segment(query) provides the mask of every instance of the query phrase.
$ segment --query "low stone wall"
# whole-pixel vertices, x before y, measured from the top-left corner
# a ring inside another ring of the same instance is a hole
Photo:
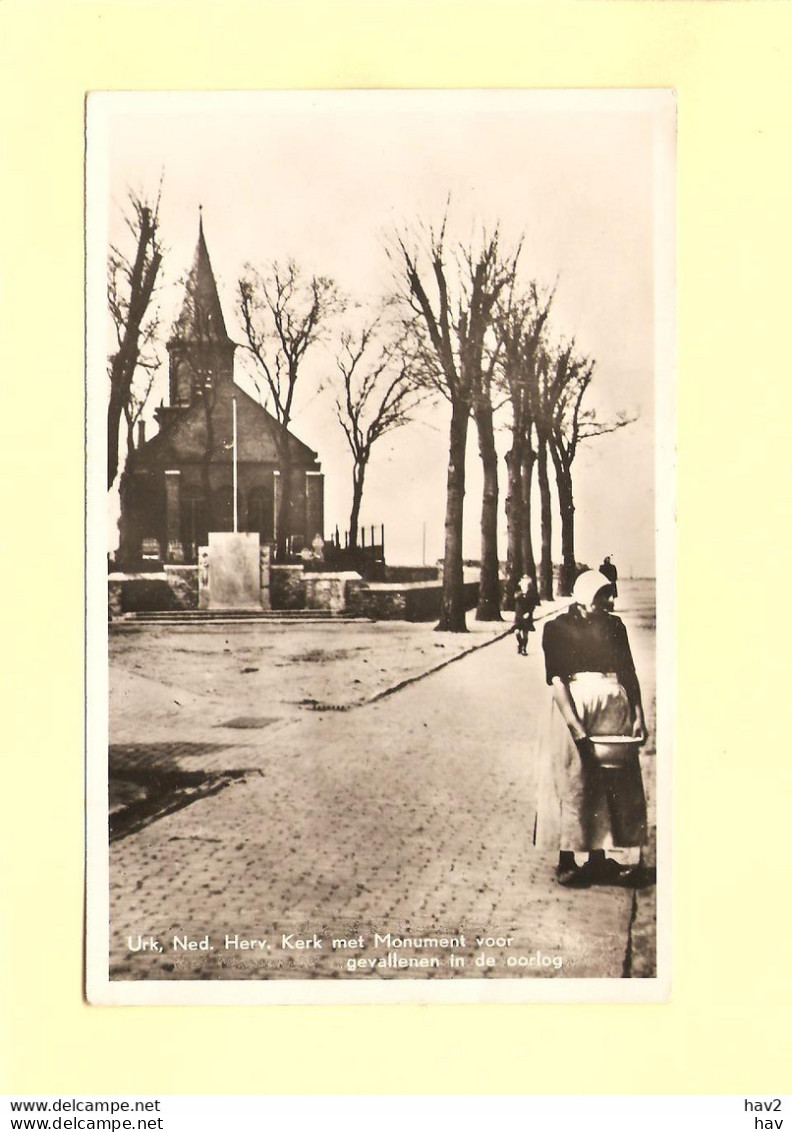
[[[294,609],[306,609],[306,576],[301,565],[275,565],[270,567],[270,590],[271,606],[273,610]]]
[[[176,566],[166,565],[163,571],[137,574],[116,572],[108,575],[108,613],[111,620],[130,612],[143,612],[198,608],[198,566]]]
[[[108,620],[112,620],[119,617],[123,614],[123,588],[120,582],[111,575],[108,578]]]
[[[117,573],[108,575],[108,613],[111,620],[128,612],[169,610],[175,607],[173,594],[165,574],[160,573],[130,575]]]
[[[360,583],[360,575],[355,572],[348,571],[335,573],[309,573],[305,575],[303,582],[305,593],[305,608],[312,610],[327,610],[337,613],[345,612],[347,608],[347,584]]]
[[[377,620],[432,621],[440,616],[442,588],[438,582],[419,582],[415,583],[348,583],[346,595],[346,608],[348,613]],[[465,610],[475,608],[478,600],[479,583],[475,582],[465,582],[464,589]]]
[[[189,610],[198,608],[199,584],[199,566],[189,566],[165,565],[164,570],[168,585],[171,592],[171,608]]]
[[[108,576],[108,612],[111,620],[130,612],[202,609],[209,608],[208,575],[206,553],[198,566],[166,565],[163,571],[155,573],[113,573]],[[346,607],[346,586],[349,581],[360,581],[359,575],[351,573],[305,575],[301,566],[279,565],[269,568],[270,590],[262,589],[262,607],[283,610],[311,609],[344,612]]]
[[[273,610],[325,610],[378,620],[430,621],[439,618],[442,590],[441,581],[400,581],[380,583],[366,583],[355,572],[305,573],[300,565],[274,565],[269,568],[269,601]],[[130,612],[145,611],[186,610],[208,607],[207,577],[200,578],[208,573],[204,562],[197,566],[167,565],[163,572],[132,574],[113,573],[108,576],[108,612],[111,620]],[[479,584],[468,576],[464,585],[465,609],[474,609],[478,599]]]
[[[436,566],[385,566],[384,583],[439,581],[440,569]]]

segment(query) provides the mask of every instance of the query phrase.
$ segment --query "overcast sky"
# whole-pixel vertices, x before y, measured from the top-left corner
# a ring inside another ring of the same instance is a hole
[[[292,257],[307,271],[330,275],[358,301],[388,290],[392,272],[384,248],[394,231],[441,220],[449,194],[454,231],[463,237],[499,221],[506,247],[523,237],[522,277],[557,287],[552,326],[598,363],[588,402],[606,417],[622,409],[639,418],[634,425],[582,448],[575,465],[578,559],[594,565],[610,552],[623,573],[654,574],[654,396],[656,369],[657,230],[671,217],[669,195],[657,191],[658,156],[671,152],[673,120],[662,97],[618,92],[556,93],[320,93],[311,94],[211,95],[103,95],[94,99],[89,112],[89,182],[109,207],[94,229],[124,243],[120,217],[128,188],[151,195],[163,175],[161,226],[166,249],[160,297],[164,328],[169,329],[184,294],[179,283],[190,266],[197,238],[199,205],[229,333],[239,343],[243,336],[236,313],[235,283],[247,261],[262,266]],[[424,523],[427,562],[442,556],[449,406],[442,401],[375,448],[363,503],[362,522],[385,525],[389,561],[421,562]],[[329,396],[316,393],[317,383],[335,368],[333,342],[315,348],[291,430],[318,452],[325,471],[326,529],[348,526],[351,465]],[[478,556],[480,488],[475,430],[470,430],[464,554]],[[150,407],[167,397],[167,367],[163,367]],[[89,255],[105,255],[105,240],[89,243]],[[505,557],[505,520],[501,501],[501,555]],[[510,443],[504,414],[500,449]],[[237,381],[245,384],[238,350]]]

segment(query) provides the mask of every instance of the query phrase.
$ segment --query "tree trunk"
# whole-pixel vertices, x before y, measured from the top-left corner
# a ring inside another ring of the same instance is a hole
[[[349,540],[348,545],[350,550],[357,550],[358,531],[365,473],[365,464],[358,464],[354,470],[353,475],[353,486],[352,503],[349,522]]]
[[[465,401],[453,403],[450,432],[445,528],[444,561],[440,619],[436,631],[467,632],[464,605],[463,561],[462,551],[466,445],[469,419],[469,404]]]
[[[515,593],[524,571],[523,560],[523,512],[522,462],[523,454],[519,437],[515,436],[512,447],[505,457],[507,468],[507,491],[505,503],[507,526],[507,577],[504,609],[513,610]]]
[[[483,469],[483,487],[481,517],[481,552],[479,596],[475,620],[484,621],[501,621],[499,565],[497,537],[498,502],[498,478],[497,455],[494,438],[492,405],[487,398],[478,398],[475,408],[475,417],[478,435],[479,450]]]
[[[277,538],[276,543],[276,560],[281,562],[286,560],[288,554],[287,547],[292,527],[292,460],[287,427],[284,423],[281,427],[283,433],[278,444],[280,480],[280,499],[276,521]]]
[[[108,408],[108,426],[107,479],[108,491],[112,486],[118,473],[119,459],[120,423],[124,405],[124,399],[120,389],[121,379],[115,377],[116,365],[114,361],[113,368],[113,381]]]
[[[134,534],[130,526],[130,516],[132,512],[131,500],[133,479],[133,470],[132,463],[129,458],[119,480],[120,517],[118,521],[119,543],[116,555],[116,564],[122,567],[138,558],[140,549]]]
[[[533,551],[532,532],[532,491],[533,471],[536,455],[529,442],[527,442],[523,454],[521,468],[522,494],[522,523],[521,536],[523,567],[524,572],[536,580],[536,565]]]
[[[558,591],[560,596],[569,596],[572,592],[577,571],[574,541],[574,517],[575,513],[571,470],[564,467],[562,461],[552,448],[559,502],[561,529],[562,562],[559,577]]]
[[[547,464],[547,445],[546,438],[540,435],[538,439],[537,468],[540,494],[541,530],[541,550],[539,580],[539,596],[541,600],[553,600],[552,538],[552,506]]]

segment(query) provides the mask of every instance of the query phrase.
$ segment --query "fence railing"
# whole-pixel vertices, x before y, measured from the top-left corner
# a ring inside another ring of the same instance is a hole
[[[385,535],[384,524],[377,527],[373,525],[367,528],[361,527],[356,540],[350,539],[350,531],[345,531],[342,535],[337,526],[329,539],[325,542],[324,557],[325,563],[333,569],[357,571],[368,581],[384,580],[385,572]]]

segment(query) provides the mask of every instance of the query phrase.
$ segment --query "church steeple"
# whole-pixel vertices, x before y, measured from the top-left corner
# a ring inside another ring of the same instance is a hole
[[[204,234],[202,214],[199,210],[199,233],[193,263],[187,278],[182,308],[167,346],[170,360],[170,403],[173,408],[190,406],[204,389],[233,379],[233,357],[235,346],[227,333],[215,279]]]
[[[199,235],[192,266],[187,279],[183,307],[174,327],[173,340],[200,342],[208,341],[229,342],[214,276],[203,230],[202,211],[199,211]]]

